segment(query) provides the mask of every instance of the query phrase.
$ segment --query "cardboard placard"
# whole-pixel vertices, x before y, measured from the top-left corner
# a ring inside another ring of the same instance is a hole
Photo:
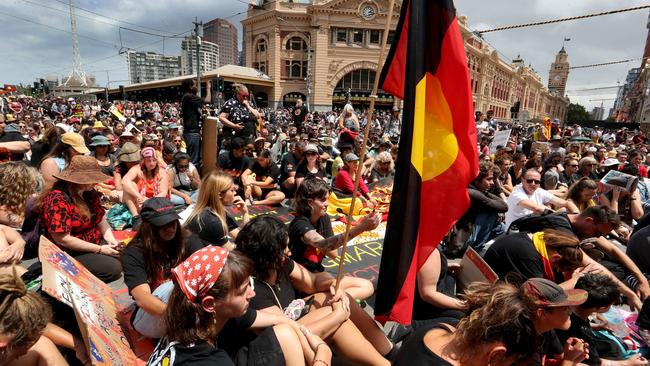
[[[471,283],[478,282],[484,282],[493,283],[498,280],[498,276],[472,247],[468,248],[460,262],[460,269],[456,277],[457,293],[462,293]]]
[[[502,130],[496,131],[494,136],[489,146],[489,148],[491,152],[496,151],[497,147],[500,146],[504,147],[507,146],[508,140],[510,136],[512,130],[510,129],[505,129],[507,130]]]
[[[548,154],[550,151],[550,145],[546,142],[539,142],[535,141],[537,142],[533,142],[531,147],[531,151],[539,151],[543,153],[541,154]]]
[[[135,365],[140,363],[133,351],[118,321],[116,304],[113,298],[113,290],[103,282],[90,273],[85,267],[44,237],[41,236],[39,247],[39,258],[42,264],[43,276],[42,286],[44,291],[73,308],[87,348],[88,354],[93,365]]]

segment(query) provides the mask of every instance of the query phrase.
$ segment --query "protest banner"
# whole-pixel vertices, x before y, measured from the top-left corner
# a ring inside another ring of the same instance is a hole
[[[490,151],[496,151],[498,146],[502,146],[503,147],[507,146],[508,140],[510,136],[512,130],[510,129],[506,129],[508,130],[502,130],[496,131],[494,137],[491,142],[489,146]]]
[[[115,116],[119,121],[124,122],[126,121],[126,118],[114,105],[109,108],[109,112]],[[128,132],[128,129],[127,130]]]
[[[463,293],[466,288],[472,283],[477,282],[484,282],[493,283],[498,280],[498,276],[492,269],[471,246],[465,253],[460,263],[460,269],[456,277],[457,293]]]
[[[39,258],[42,264],[43,276],[43,290],[55,298],[73,308],[91,361],[93,365],[132,365],[145,364],[143,360],[138,358],[132,350],[118,319],[116,304],[113,297],[113,290],[107,285],[93,275],[82,265],[47,239],[41,235],[39,247]]]

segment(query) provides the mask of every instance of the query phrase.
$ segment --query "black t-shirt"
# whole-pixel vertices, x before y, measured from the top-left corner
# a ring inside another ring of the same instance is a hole
[[[206,208],[198,215],[186,224],[186,228],[197,235],[201,239],[206,246],[207,244],[222,246],[228,242],[228,233],[224,232],[221,220],[217,216],[212,210]],[[239,227],[232,217],[226,213],[226,224],[229,232]]]
[[[169,342],[166,336],[160,339],[154,351],[151,355],[146,366],[178,366],[182,365],[203,366],[234,366],[234,363],[225,351],[214,347],[202,340],[195,343],[184,345],[174,342]]]
[[[551,359],[555,358],[555,356],[563,354],[563,345],[560,341],[557,335],[555,330],[551,330],[540,335],[540,344],[534,355],[533,354],[532,362],[528,363],[528,362],[522,364],[528,365],[543,366],[542,360],[544,356],[547,359]],[[515,364],[520,366],[520,363]]]
[[[292,114],[294,123],[299,130],[302,126],[308,113],[307,107],[303,105],[303,106],[299,107],[295,107]]]
[[[581,339],[585,342],[589,344],[589,358],[581,362],[588,365],[600,365],[601,361],[598,344],[596,337],[588,321],[584,320],[576,315],[572,313],[570,317],[571,321],[571,325],[569,329],[565,331],[561,330],[556,330],[556,334],[563,345],[569,337],[576,337]]]
[[[293,153],[289,152],[282,158],[281,166],[280,170],[281,170],[280,182],[283,182],[289,177],[289,173],[296,172],[297,166],[297,162],[298,162],[296,157]]]
[[[39,140],[32,144],[31,149],[32,153],[30,162],[31,166],[38,168],[39,165],[42,159],[49,153],[51,149],[50,145],[43,141]]]
[[[315,177],[323,179],[325,178],[325,172],[324,170],[319,168],[316,173],[313,173],[308,170],[306,165],[299,165],[296,170],[295,178],[308,178]]]
[[[436,323],[429,326],[424,326],[417,329],[404,341],[393,365],[398,366],[449,366],[453,365],[428,348],[424,341],[424,339],[428,332],[437,329],[441,329],[451,333],[445,324]]]
[[[628,241],[626,253],[644,274],[650,274],[650,226],[647,226],[636,232],[631,236],[629,241]]]
[[[320,217],[315,228],[309,218],[304,216],[298,216],[293,219],[289,226],[289,246],[291,250],[291,258],[299,263],[303,263],[305,261],[304,254],[308,246],[303,240],[304,234],[312,230],[316,230],[319,234],[325,238],[328,238],[335,235],[334,234],[328,214]]]
[[[274,306],[278,306],[283,310],[294,300],[297,298],[295,290],[290,280],[290,273],[294,270],[295,264],[293,260],[287,259],[282,270],[278,275],[277,284],[272,285],[268,284],[257,278],[254,278],[253,284],[254,284],[255,297],[250,300],[250,306],[255,309],[259,310]]]
[[[181,109],[184,127],[183,131],[184,133],[193,132],[199,132],[199,122],[201,114],[201,109],[203,105],[203,101],[200,97],[194,94],[187,93],[183,95],[181,103]]]
[[[275,184],[277,182],[280,174],[280,170],[277,165],[272,162],[265,168],[261,166],[257,160],[254,160],[249,167],[250,171],[255,174],[255,180],[259,182],[263,182],[269,177],[273,178]]]
[[[239,177],[243,172],[250,164],[250,159],[245,155],[240,158],[233,156],[232,152],[227,152],[229,153],[220,154],[218,158],[218,163],[219,167],[225,171],[230,175],[234,177]]]
[[[232,359],[234,360],[239,349],[247,345],[258,336],[250,329],[257,317],[257,311],[250,305],[246,313],[240,317],[229,319],[219,334],[217,340],[218,346],[229,354]]]
[[[18,132],[9,132],[7,133],[3,133],[5,134],[0,137],[0,142],[4,143],[9,142],[20,142],[29,141],[29,140],[25,138]],[[14,161],[19,161],[24,159],[24,153],[18,153],[12,152],[11,155],[11,160]]]
[[[163,272],[158,275],[159,280],[154,283],[150,283],[147,279],[147,274],[145,270],[145,258],[143,252],[144,249],[139,245],[133,244],[126,247],[122,256],[122,261],[125,283],[130,291],[142,284],[149,283],[152,293],[155,288],[167,280],[171,278],[171,268],[176,264],[171,262],[171,258],[167,258],[164,265]],[[196,235],[192,234],[185,241],[185,255],[183,260],[190,256],[191,254],[204,247],[203,243]]]
[[[504,235],[496,239],[486,252],[483,258],[487,263],[497,274],[501,279],[505,278],[506,274],[513,272],[523,275],[525,279],[536,277],[544,278],[544,274],[542,258],[535,248],[532,241],[526,233],[515,233]]]

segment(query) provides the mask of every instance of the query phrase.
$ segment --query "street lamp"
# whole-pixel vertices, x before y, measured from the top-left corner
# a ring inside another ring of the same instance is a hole
[[[307,94],[305,103],[308,111],[310,111],[311,87],[311,56],[312,58],[311,51],[311,32],[308,33],[307,52],[307,73],[306,78],[307,90]],[[303,33],[303,31],[300,31],[295,25],[291,24],[294,29],[299,33]],[[276,19],[283,22],[287,21],[283,18],[278,16]]]

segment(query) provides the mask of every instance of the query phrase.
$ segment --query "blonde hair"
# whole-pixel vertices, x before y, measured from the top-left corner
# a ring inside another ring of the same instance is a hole
[[[374,162],[373,163],[373,169],[376,163],[379,162],[390,162],[389,172],[390,170],[391,172],[394,168],[394,161],[390,152],[386,151],[383,151],[377,155]]]
[[[340,115],[340,119],[341,118],[345,119],[347,115],[348,111],[351,115],[355,115],[354,107],[349,103],[344,106]]]
[[[248,92],[248,89],[244,84],[238,83],[234,84],[233,85],[234,91],[237,93]]]
[[[199,225],[199,230],[201,230],[202,222],[200,215],[205,209],[209,209],[216,213],[221,222],[225,233],[228,233],[228,228],[225,220],[226,216],[225,208],[221,200],[221,194],[226,192],[231,188],[234,183],[232,177],[226,174],[217,172],[213,172],[202,179],[199,190],[199,194],[194,209],[185,221],[185,226],[196,218]]]
[[[22,280],[17,276],[15,266],[12,274],[6,274],[0,275],[0,334],[11,336],[11,339],[6,347],[0,348],[0,363],[4,364],[11,357],[14,350],[18,348],[31,347],[40,337],[47,324],[51,318],[51,309],[43,300],[40,296],[27,290]]]
[[[6,210],[21,217],[23,217],[27,200],[38,191],[39,185],[42,187],[42,181],[40,177],[40,173],[34,168],[28,166],[21,162],[7,162],[0,165],[0,203],[5,206]]]

